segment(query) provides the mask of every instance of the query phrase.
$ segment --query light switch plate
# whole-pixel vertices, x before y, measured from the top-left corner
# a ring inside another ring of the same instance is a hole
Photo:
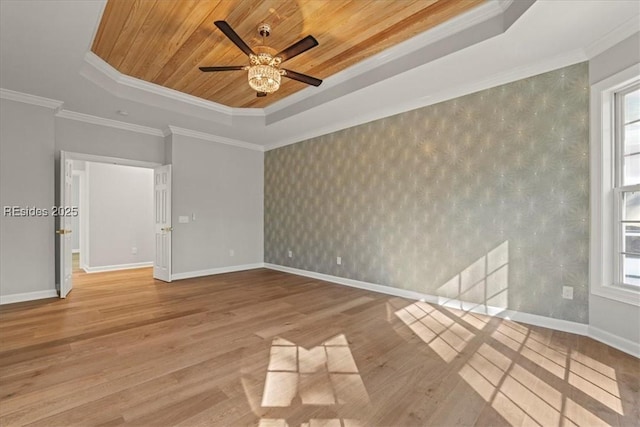
[[[189,216],[179,216],[178,221],[180,223],[189,223]]]

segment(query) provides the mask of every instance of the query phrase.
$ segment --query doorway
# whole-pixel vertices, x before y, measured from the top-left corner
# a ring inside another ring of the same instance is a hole
[[[65,297],[72,287],[72,275],[84,275],[82,282],[87,283],[93,273],[149,267],[149,275],[164,281],[170,281],[170,216],[170,165],[164,166],[155,163],[75,153],[60,152],[60,179],[68,184],[58,186],[58,200],[67,202],[60,205],[78,206],[77,216],[59,219],[57,249],[57,281],[61,297]]]

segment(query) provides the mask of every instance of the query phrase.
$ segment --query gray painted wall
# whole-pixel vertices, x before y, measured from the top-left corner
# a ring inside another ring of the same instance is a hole
[[[153,169],[99,163],[87,162],[86,167],[89,207],[89,252],[88,267],[97,267],[152,262],[154,258],[153,188]],[[133,248],[137,248],[137,254],[132,253]]]
[[[54,119],[52,110],[41,107],[0,99],[0,206],[33,206],[50,210],[54,203]],[[0,218],[0,292],[2,296],[40,291],[55,290],[55,272],[53,251],[55,226],[53,217],[5,217],[3,214]]]
[[[78,121],[56,117],[55,124],[56,153],[64,151],[151,162],[162,164],[165,158],[164,147],[164,137],[150,135]]]
[[[640,342],[640,307],[605,298],[591,294],[589,298],[589,312],[590,326],[594,327],[635,342]],[[640,31],[589,61],[590,83],[594,84],[640,62]]]
[[[259,263],[263,261],[263,152],[229,146],[173,134],[169,139],[170,155],[173,170],[172,183],[172,273],[176,274],[230,266]],[[190,216],[190,222],[185,224],[178,221],[179,216]],[[234,250],[234,255],[230,256],[230,250]],[[191,220],[193,213],[197,220]]]
[[[259,263],[263,261],[263,153],[179,136],[164,138],[55,117],[52,110],[2,99],[1,149],[2,153],[0,192],[2,205],[25,204],[50,207],[55,201],[55,179],[54,161],[60,150],[89,154],[159,163],[165,163],[165,156],[174,162],[173,212],[174,216],[173,261],[174,274],[229,266]],[[55,289],[55,226],[52,218],[23,219],[1,217],[0,295],[6,295]],[[189,224],[178,224],[178,216],[196,213],[196,221]],[[128,261],[102,261],[95,252],[98,248],[91,248],[92,264]],[[130,254],[132,242],[122,251]],[[234,257],[228,253],[234,249]],[[138,249],[141,255],[142,245]]]
[[[581,323],[588,322],[588,181],[588,97],[589,93],[587,63],[583,63],[267,152],[265,159],[265,262],[504,308]],[[561,299],[563,285],[574,287],[574,300]],[[335,263],[338,256],[342,257],[342,266]]]

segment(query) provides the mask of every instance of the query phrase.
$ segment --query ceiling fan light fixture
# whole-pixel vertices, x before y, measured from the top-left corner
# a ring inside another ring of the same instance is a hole
[[[249,57],[249,65],[245,66],[236,65],[228,66],[219,66],[199,67],[202,72],[213,72],[247,70],[249,86],[257,92],[257,97],[262,97],[275,92],[280,88],[281,76],[317,87],[323,82],[319,79],[290,70],[279,68],[282,63],[318,45],[317,39],[310,35],[302,39],[280,52],[266,45],[264,38],[269,36],[271,29],[269,25],[264,23],[258,27],[258,33],[263,37],[262,44],[253,49],[247,45],[226,21],[215,21],[214,24],[244,53]]]
[[[248,68],[248,80],[250,87],[257,92],[268,93],[273,93],[279,89],[283,72],[279,68],[280,58],[274,57],[267,53],[260,53],[257,55],[250,55],[250,62],[251,64]]]
[[[269,65],[254,65],[249,67],[248,74],[248,81],[251,88],[258,92],[273,93],[279,89],[281,81],[281,74],[279,69]]]

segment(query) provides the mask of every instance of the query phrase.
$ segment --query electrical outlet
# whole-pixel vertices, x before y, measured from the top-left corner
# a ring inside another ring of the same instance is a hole
[[[136,247],[132,247],[131,252],[131,253],[135,255],[135,253],[136,255],[138,251]]]
[[[573,298],[573,287],[567,286],[563,286],[562,294],[562,298],[572,300]]]
[[[340,256],[338,256],[336,260],[337,265],[341,265],[342,264],[342,260]]]
[[[290,250],[288,250],[288,257],[291,258],[293,257],[293,252]]]
[[[230,249],[229,252],[229,254],[232,258],[235,254],[235,253],[234,249]]]

